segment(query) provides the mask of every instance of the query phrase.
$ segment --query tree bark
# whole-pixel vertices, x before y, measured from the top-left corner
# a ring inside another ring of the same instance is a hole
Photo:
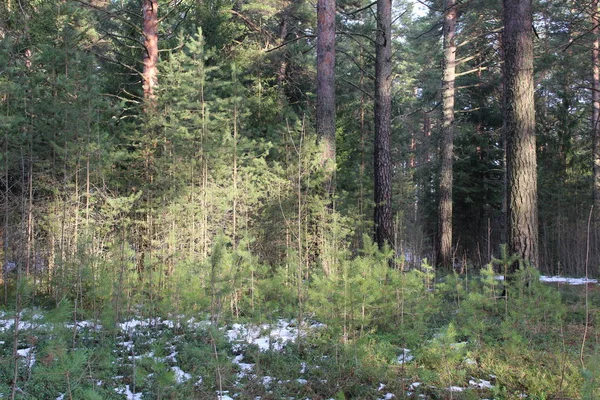
[[[393,246],[393,223],[391,193],[391,157],[390,153],[391,131],[391,90],[392,78],[391,47],[392,43],[391,38],[391,0],[377,0],[376,64],[375,85],[375,104],[374,111],[375,127],[374,150],[374,195],[375,207],[374,211],[375,239],[381,249],[386,244]]]
[[[158,0],[143,0],[143,29],[144,37],[143,78],[143,90],[144,98],[147,106],[152,106],[156,101],[156,96],[155,89],[158,83],[157,73],[158,55]]]
[[[599,0],[592,0],[592,20],[593,28],[592,33],[594,39],[592,49],[592,70],[593,74],[592,81],[592,118],[593,156],[593,194],[594,216],[595,227],[598,228],[600,224],[600,26],[600,17],[598,8],[599,4]]]
[[[335,180],[336,137],[335,116],[335,17],[336,8],[335,0],[318,0],[317,7],[317,96],[316,123],[317,133],[323,145],[322,162],[326,169],[325,186],[326,192],[330,197],[334,194]]]
[[[508,249],[511,254],[515,254],[538,268],[538,223],[537,200],[537,175],[533,69],[532,0],[504,0],[504,80],[505,96],[504,118],[507,146],[507,223]],[[509,272],[513,272],[519,266],[515,262]]]
[[[452,220],[453,160],[454,112],[455,95],[456,55],[456,45],[455,41],[457,16],[456,0],[445,0],[444,29],[444,63],[442,89],[442,138],[440,184],[439,213],[439,258],[438,264],[445,268],[452,268]]]

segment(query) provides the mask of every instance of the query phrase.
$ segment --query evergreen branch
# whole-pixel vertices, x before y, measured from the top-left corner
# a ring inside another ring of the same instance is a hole
[[[138,26],[114,13],[107,10],[101,7],[92,4],[82,0],[74,0],[77,2],[85,6],[96,10],[104,13],[119,20],[121,22],[127,25],[133,29],[138,33],[143,36],[144,36],[143,30],[141,30]],[[123,10],[121,10],[125,12],[127,11]]]
[[[141,77],[143,77],[143,73],[135,68],[120,61],[100,54],[95,52],[91,52],[99,58],[108,62],[119,65],[129,70],[134,72]]]

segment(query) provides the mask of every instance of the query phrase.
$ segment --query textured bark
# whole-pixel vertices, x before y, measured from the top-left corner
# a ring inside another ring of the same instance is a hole
[[[143,75],[143,87],[144,99],[147,105],[152,106],[156,101],[156,96],[155,89],[158,83],[157,73],[158,57],[158,4],[157,0],[143,0],[143,26],[144,40]]]
[[[538,229],[536,150],[533,67],[532,0],[504,0],[504,81],[505,94],[504,117],[507,151],[507,223],[508,249],[511,254],[516,254],[529,263],[538,268]],[[518,264],[514,264],[509,272],[513,272]]]
[[[592,69],[593,73],[592,84],[592,122],[593,144],[593,173],[594,179],[593,188],[594,220],[596,228],[600,227],[600,26],[600,16],[598,12],[598,8],[599,4],[598,0],[592,0],[592,17],[593,29],[592,33],[594,38],[592,50]]]
[[[284,51],[280,63],[277,73],[277,81],[279,88],[283,85],[285,81],[287,73],[288,61],[288,57],[289,55],[287,51]],[[279,28],[279,45],[282,45],[285,41],[288,34],[288,17],[289,8],[284,10],[282,14]]]
[[[455,101],[456,49],[455,37],[457,17],[456,0],[445,0],[444,29],[444,63],[442,89],[442,138],[440,184],[439,213],[439,248],[438,264],[446,268],[452,268],[452,211],[453,169],[454,106]]]
[[[325,189],[328,194],[333,195],[335,183],[334,184],[336,149],[335,101],[335,0],[318,0],[317,7],[317,16],[318,20],[317,31],[317,101],[316,118],[317,134],[323,144],[322,162],[326,169]]]
[[[391,130],[391,87],[392,81],[391,44],[391,0],[377,0],[376,64],[375,87],[375,105],[374,109],[375,127],[374,150],[374,194],[375,208],[374,212],[375,232],[375,239],[381,249],[386,243],[393,247],[393,224],[391,194],[391,159],[390,152]]]

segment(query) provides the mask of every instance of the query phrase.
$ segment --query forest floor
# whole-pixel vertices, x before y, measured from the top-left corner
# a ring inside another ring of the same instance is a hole
[[[551,398],[596,398],[600,385],[600,363],[592,360],[600,348],[600,333],[595,325],[577,318],[566,321],[560,329],[560,341],[549,347],[540,346],[547,334],[543,327],[529,326],[529,330],[538,330],[542,340],[515,341],[502,348],[474,345],[473,340],[461,341],[447,329],[424,339],[419,348],[409,349],[392,344],[385,336],[368,335],[354,343],[331,340],[326,323],[307,319],[299,323],[294,319],[275,319],[268,323],[245,321],[220,323],[217,330],[205,315],[158,317],[131,317],[113,326],[107,326],[99,320],[74,320],[72,305],[60,306],[53,310],[27,309],[19,313],[0,311],[0,398],[11,398],[15,376],[14,398],[31,399],[217,399],[221,400],[244,399],[260,400],[277,399],[351,399],[452,398],[456,399]],[[570,313],[580,315],[586,303],[594,307],[593,316],[597,318],[600,308],[600,286],[594,281],[542,277],[542,281],[557,287]]]

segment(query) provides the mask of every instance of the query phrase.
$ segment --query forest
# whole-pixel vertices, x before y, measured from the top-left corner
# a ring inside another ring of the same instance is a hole
[[[0,357],[0,397],[15,399],[334,399],[594,399],[600,397],[600,117],[600,0],[0,0]]]

